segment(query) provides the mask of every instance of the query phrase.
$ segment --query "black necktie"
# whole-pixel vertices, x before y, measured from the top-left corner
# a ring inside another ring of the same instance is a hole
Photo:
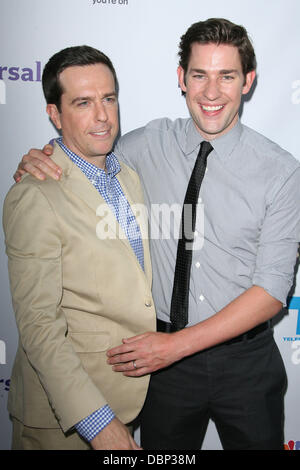
[[[188,322],[189,288],[190,280],[190,274],[193,250],[192,245],[194,238],[197,204],[201,184],[205,173],[208,154],[214,149],[209,142],[203,141],[201,145],[193,171],[191,175],[185,197],[184,204],[182,211],[181,225],[181,229],[178,242],[176,262],[172,298],[171,303],[170,318],[172,325],[172,329],[179,330],[185,327]]]

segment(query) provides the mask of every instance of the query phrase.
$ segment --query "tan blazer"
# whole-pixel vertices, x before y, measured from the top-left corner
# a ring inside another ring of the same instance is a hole
[[[144,239],[145,274],[142,269],[126,237],[109,208],[87,178],[56,144],[53,159],[64,171],[60,182],[48,179],[42,183],[28,175],[10,189],[4,204],[3,221],[5,235],[12,297],[20,339],[12,375],[8,405],[9,412],[26,425],[35,427],[62,428],[64,432],[107,402],[122,422],[127,423],[135,418],[143,405],[150,376],[138,378],[127,378],[116,372],[106,363],[106,350],[121,343],[123,338],[155,329],[155,312],[151,292],[151,274],[150,257],[147,239],[147,223],[140,212],[137,217]],[[137,174],[123,163],[118,178],[129,203],[143,204],[142,192]]]

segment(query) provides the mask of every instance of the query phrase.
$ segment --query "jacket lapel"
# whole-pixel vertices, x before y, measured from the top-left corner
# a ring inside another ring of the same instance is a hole
[[[118,178],[123,190],[124,194],[128,201],[135,216],[141,232],[144,251],[144,262],[145,274],[151,285],[152,279],[152,271],[149,247],[148,238],[149,234],[148,225],[148,215],[146,206],[139,185],[138,188],[128,184],[133,182],[128,173],[128,168],[120,161],[121,169],[118,175]]]
[[[110,208],[94,186],[90,182],[84,174],[71,160],[59,146],[57,143],[55,143],[53,157],[54,162],[62,168],[63,172],[61,179],[61,183],[66,189],[70,191],[82,200],[92,210],[96,217],[101,221],[101,214],[106,213],[105,221],[116,238],[118,238],[130,251],[140,269],[140,265],[124,231],[118,222],[114,214]],[[147,223],[144,215],[135,214],[135,209],[140,207],[143,202],[135,189],[129,186],[129,177],[127,168],[122,165],[121,170],[117,176],[126,197],[132,208],[134,213],[137,217],[137,221],[139,225],[143,239],[145,273],[148,279],[151,279],[150,257],[148,247],[148,241],[144,239],[147,235]],[[105,207],[105,211],[101,211],[101,207]]]

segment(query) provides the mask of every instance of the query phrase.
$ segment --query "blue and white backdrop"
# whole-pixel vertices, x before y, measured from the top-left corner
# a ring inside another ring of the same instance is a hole
[[[67,46],[87,44],[102,50],[111,57],[116,68],[120,84],[121,132],[125,133],[157,117],[168,116],[172,118],[187,116],[187,109],[177,85],[176,69],[179,38],[192,23],[211,17],[224,17],[246,27],[253,41],[258,61],[258,78],[252,97],[243,104],[242,121],[276,142],[300,159],[300,62],[299,58],[300,44],[300,0],[226,0],[86,0],[0,0],[0,36],[1,41],[0,72],[1,164],[0,206],[13,181],[12,176],[21,157],[31,147],[41,147],[57,134],[46,116],[41,84],[41,70],[51,55]],[[287,449],[300,450],[300,410],[299,406],[300,370],[300,282],[299,273],[289,308],[276,324],[275,337],[282,354],[288,374],[288,389],[286,395],[285,441]],[[10,296],[3,236],[1,231],[0,241],[0,449],[10,449],[11,426],[6,407],[11,371],[17,344],[17,334]],[[220,449],[221,445],[213,423],[210,423],[203,449]]]

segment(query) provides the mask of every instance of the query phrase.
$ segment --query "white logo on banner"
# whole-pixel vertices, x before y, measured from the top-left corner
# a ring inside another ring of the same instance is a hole
[[[0,80],[0,104],[6,104],[6,85],[4,81],[2,80]]]
[[[298,343],[292,343],[291,348],[296,350],[292,353],[291,360],[294,365],[299,365],[300,363],[300,344]]]
[[[292,93],[292,95],[291,100],[293,104],[300,104],[300,80],[295,80],[292,84],[292,88],[296,90]]]
[[[0,340],[0,364],[6,364],[6,345],[4,341]]]

